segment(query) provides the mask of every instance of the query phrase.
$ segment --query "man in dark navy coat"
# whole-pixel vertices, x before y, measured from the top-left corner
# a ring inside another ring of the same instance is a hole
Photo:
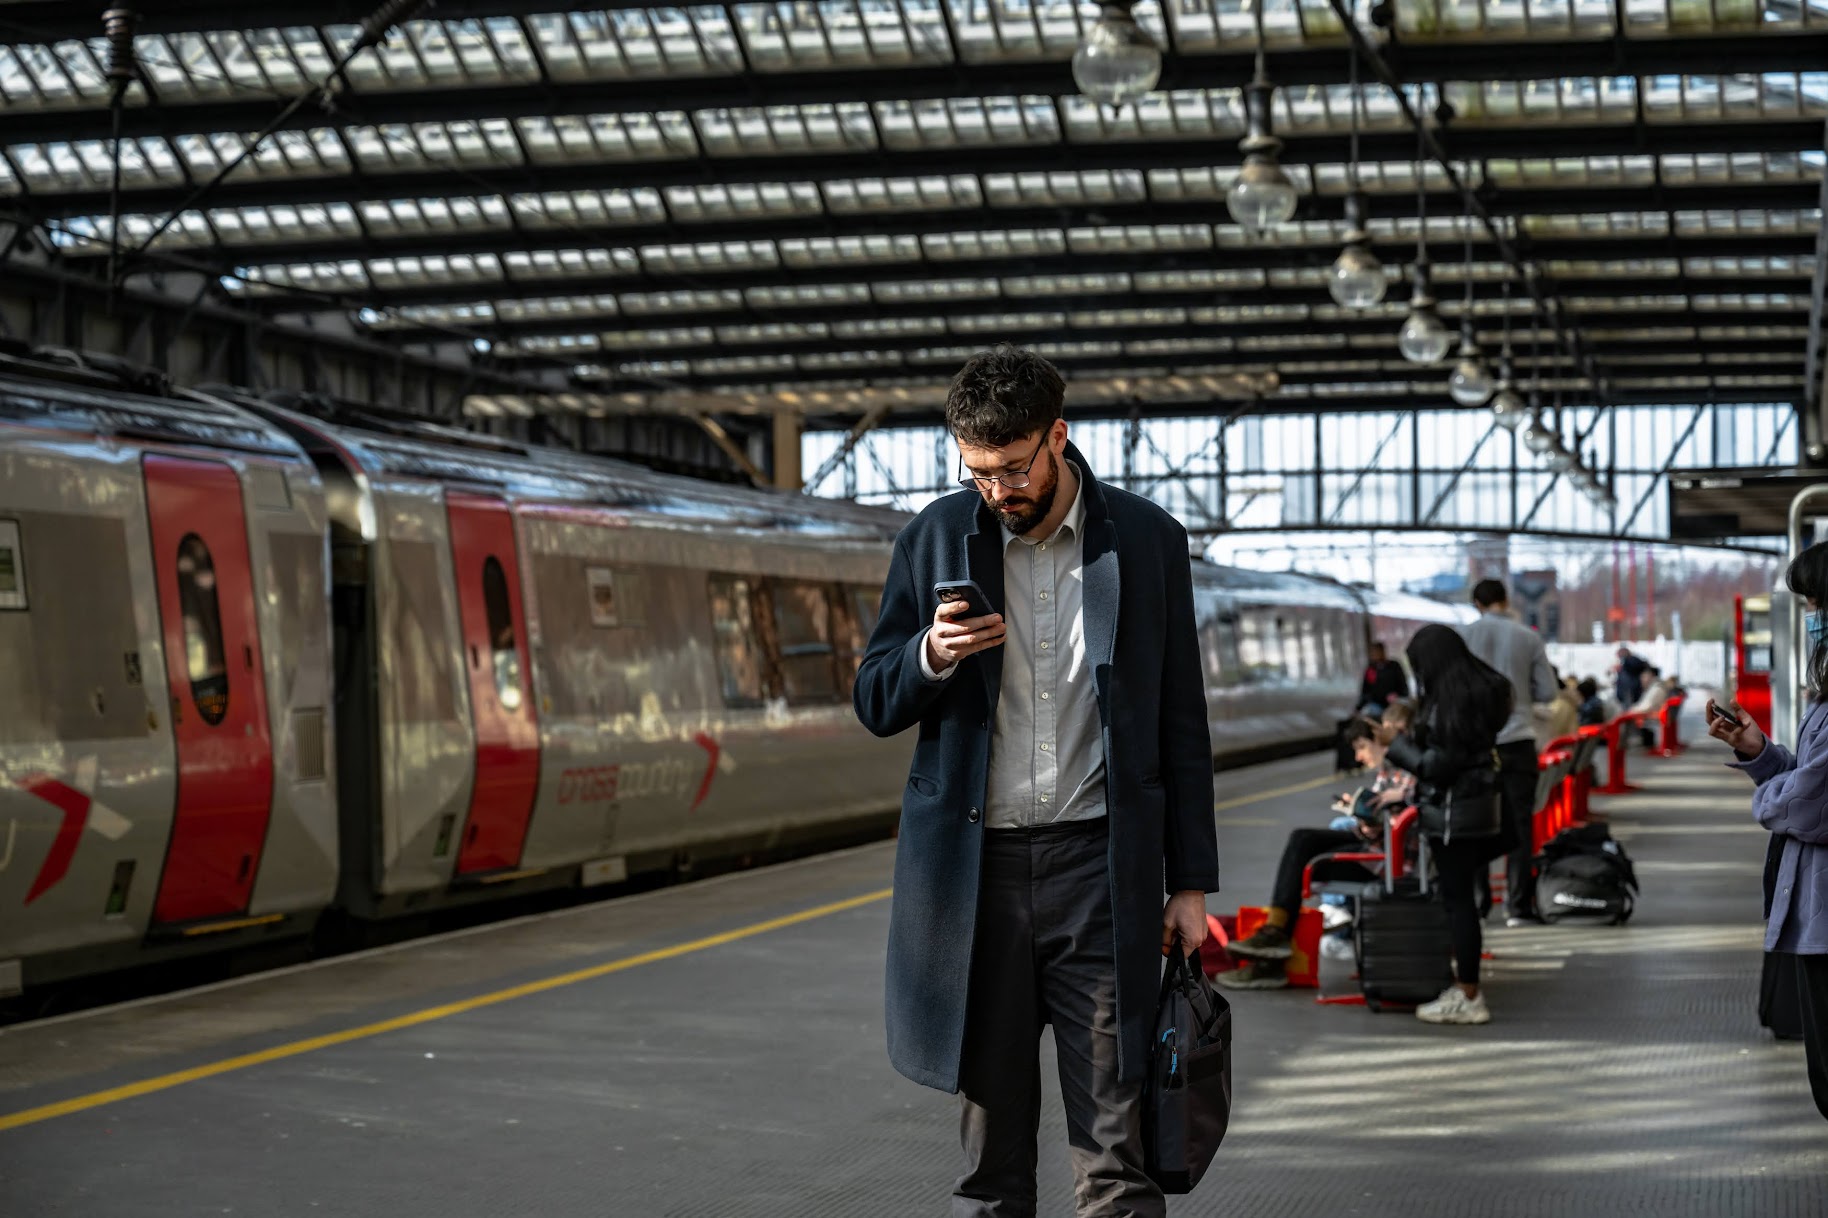
[[[897,539],[878,620],[854,687],[857,715],[878,736],[919,728],[903,805],[887,955],[886,1006],[889,1057],[912,1080],[961,1095],[966,1171],[954,1187],[954,1216],[1034,1215],[1040,1090],[1038,1039],[1042,1024],[1053,1025],[1081,1218],[1160,1217],[1165,1202],[1142,1168],[1140,1097],[1163,957],[1173,939],[1192,950],[1206,937],[1205,893],[1218,889],[1211,753],[1185,528],[1148,500],[1098,483],[1081,453],[1067,441],[1062,378],[1045,359],[1005,346],[969,360],[950,387],[946,422],[960,449],[966,491],[932,503]],[[935,584],[969,578],[985,592],[993,613],[979,617],[937,599]]]

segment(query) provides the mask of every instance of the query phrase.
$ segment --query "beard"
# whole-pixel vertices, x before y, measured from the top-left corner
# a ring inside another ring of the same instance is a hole
[[[1049,473],[1044,490],[1032,485],[1023,489],[1028,498],[1007,498],[1000,504],[991,504],[993,511],[1007,530],[1018,536],[1026,535],[1039,525],[1048,515],[1054,505],[1059,486],[1058,468],[1055,455],[1048,449]]]

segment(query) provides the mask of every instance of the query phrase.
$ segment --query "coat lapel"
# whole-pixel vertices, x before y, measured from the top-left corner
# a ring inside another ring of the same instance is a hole
[[[966,562],[968,574],[985,592],[991,604],[1001,612],[1007,613],[1003,548],[1005,540],[1004,532],[981,505],[973,517],[973,528],[966,538]],[[990,716],[994,717],[999,697],[1003,662],[1003,648],[996,647],[972,657],[984,682]]]
[[[1102,706],[1107,672],[1114,659],[1114,651],[1118,628],[1121,585],[1117,532],[1110,519],[1103,490],[1090,472],[1088,464],[1075,447],[1069,444],[1067,454],[1079,470],[1084,483],[1083,594],[1084,627],[1088,654],[1092,664]]]
[[[1083,607],[1087,650],[1096,671],[1112,664],[1118,625],[1120,594],[1120,577],[1116,529],[1106,517],[1094,521],[1087,518],[1083,548],[1084,574]]]

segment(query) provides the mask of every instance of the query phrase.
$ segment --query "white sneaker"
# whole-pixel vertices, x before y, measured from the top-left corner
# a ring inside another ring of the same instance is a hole
[[[1436,1000],[1419,1006],[1416,1010],[1417,1019],[1433,1024],[1484,1024],[1490,1022],[1491,1014],[1482,994],[1475,998],[1468,998],[1456,984],[1447,988]]]
[[[1324,929],[1330,931],[1349,924],[1353,921],[1353,915],[1346,905],[1324,904],[1321,908]]]
[[[1355,952],[1350,939],[1327,934],[1321,941],[1321,954],[1324,959],[1349,961],[1355,959]]]

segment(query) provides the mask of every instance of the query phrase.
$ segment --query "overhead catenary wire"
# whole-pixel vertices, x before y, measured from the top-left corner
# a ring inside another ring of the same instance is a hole
[[[244,141],[242,149],[205,182],[198,186],[159,222],[133,250],[131,258],[138,259],[184,213],[194,208],[212,193],[269,138],[307,105],[327,100],[338,82],[346,83],[345,72],[355,57],[383,42],[391,29],[408,20],[431,0],[387,0],[361,23],[359,35],[333,67],[325,79],[294,98],[252,138]],[[110,284],[115,283],[125,267],[111,267]]]

